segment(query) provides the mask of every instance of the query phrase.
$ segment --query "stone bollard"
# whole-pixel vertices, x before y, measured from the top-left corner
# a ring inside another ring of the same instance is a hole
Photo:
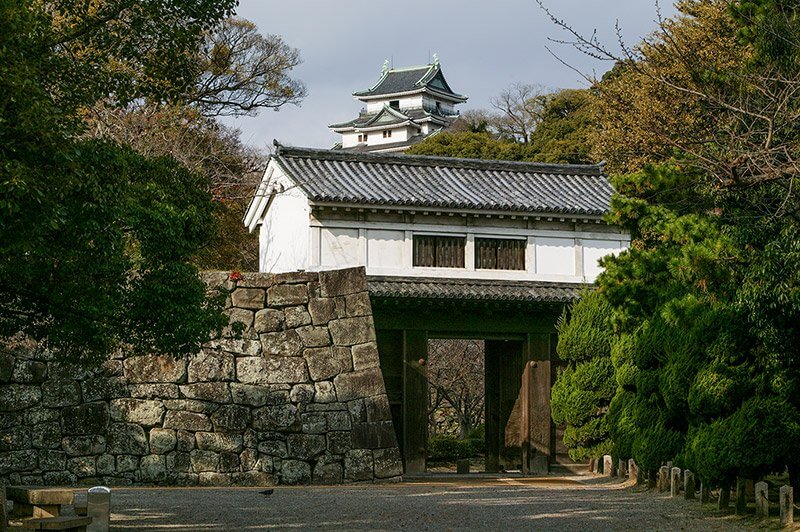
[[[470,459],[458,459],[457,462],[457,474],[470,474]]]
[[[786,485],[780,488],[779,492],[780,522],[782,527],[789,527],[794,523],[793,516],[794,509],[793,508],[794,501],[793,492],[793,487]]]
[[[626,478],[627,476],[627,463],[628,462],[623,459],[619,459],[618,461],[617,476],[622,479]]]
[[[86,532],[108,532],[110,525],[110,514],[111,490],[107,487],[100,486],[90,488],[87,493],[87,516],[92,518],[91,522],[86,528]]]
[[[742,515],[746,512],[747,508],[747,480],[743,478],[737,478],[736,491],[736,498],[735,511],[737,515]]]
[[[700,487],[700,500],[701,504],[706,504],[711,501],[711,497],[710,490],[706,482],[701,482]]]
[[[720,488],[720,492],[718,500],[718,509],[722,510],[724,509],[728,509],[730,502],[730,494],[731,488],[727,485],[722,485]]]
[[[640,477],[638,467],[633,459],[628,459],[628,476],[629,480],[636,481],[634,482],[640,483]]]
[[[696,484],[694,475],[691,471],[687,469],[684,474],[684,496],[686,500],[695,499]]]
[[[669,488],[669,472],[667,466],[663,466],[659,469],[658,484],[658,488],[659,492],[666,492]]]
[[[611,455],[603,455],[603,473],[605,476],[612,477],[613,475],[613,461]]]
[[[670,482],[670,493],[671,497],[676,497],[680,495],[681,468],[677,467],[673,467],[671,471]]]
[[[754,491],[756,516],[764,518],[769,516],[768,484],[762,481],[755,484]]]

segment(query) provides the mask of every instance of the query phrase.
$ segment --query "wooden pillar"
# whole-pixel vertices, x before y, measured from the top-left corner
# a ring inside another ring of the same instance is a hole
[[[404,419],[403,426],[404,437],[405,473],[422,473],[426,471],[427,432],[428,416],[428,393],[426,371],[428,334],[424,331],[417,331],[405,330],[404,353],[403,404],[404,402],[403,415]]]
[[[502,435],[500,405],[500,355],[494,347],[494,342],[485,341],[485,376],[484,380],[485,392],[485,428],[486,448],[485,467],[487,472],[498,472],[500,468],[501,439]]]
[[[530,440],[534,453],[532,457],[531,472],[537,474],[546,474],[549,470],[552,437],[551,436],[552,426],[550,406],[551,384],[550,349],[550,335],[546,333],[540,334],[529,334],[528,339],[528,350],[531,360],[528,364],[531,376],[529,380],[530,392],[528,410],[530,418]]]

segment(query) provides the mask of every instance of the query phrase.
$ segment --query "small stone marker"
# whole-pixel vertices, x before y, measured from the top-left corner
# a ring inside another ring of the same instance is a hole
[[[694,475],[691,471],[687,469],[684,473],[684,499],[690,500],[695,498],[696,484]]]
[[[737,478],[736,496],[736,500],[735,511],[737,515],[741,515],[745,513],[747,508],[747,480],[742,478]]]
[[[673,467],[671,471],[670,483],[671,497],[676,497],[680,495],[681,468],[677,467]]]
[[[619,459],[618,463],[617,476],[622,479],[623,479],[627,477],[627,463],[628,462],[623,459]]]
[[[793,487],[787,485],[780,487],[779,494],[780,518],[781,526],[786,527],[790,526],[794,523],[793,516],[793,504],[794,500],[793,493]]]
[[[461,459],[457,461],[457,474],[470,474],[470,459]]]
[[[672,461],[668,461],[666,464],[668,471],[671,471],[673,467],[673,463]]]
[[[700,487],[700,500],[701,504],[706,504],[710,502],[711,498],[710,490],[705,482],[701,482]]]
[[[92,518],[91,522],[86,528],[86,532],[108,532],[110,525],[110,512],[111,492],[110,488],[102,486],[90,488],[87,492],[87,516]]]
[[[640,483],[638,467],[633,459],[628,459],[628,476],[629,480],[632,480]]]
[[[761,481],[755,484],[754,490],[756,515],[758,517],[769,517],[768,483]]]
[[[728,508],[730,503],[730,486],[724,485],[720,487],[720,494],[718,500],[718,509],[722,510]]]
[[[603,474],[609,477],[613,477],[613,461],[611,455],[603,455]]]
[[[667,466],[662,466],[659,470],[658,484],[658,488],[660,492],[666,492],[669,488],[669,471]]]

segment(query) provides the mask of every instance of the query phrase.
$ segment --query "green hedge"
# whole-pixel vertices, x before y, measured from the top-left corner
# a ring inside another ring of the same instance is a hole
[[[474,453],[474,449],[470,440],[463,440],[454,436],[444,435],[435,435],[428,439],[428,459],[433,462],[453,462],[460,459],[464,459],[472,457]]]

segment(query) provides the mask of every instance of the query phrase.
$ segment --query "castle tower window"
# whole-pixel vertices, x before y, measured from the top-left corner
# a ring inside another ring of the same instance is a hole
[[[400,108],[400,104],[399,100],[392,100],[389,102],[389,106],[392,108],[399,110]]]
[[[507,270],[525,270],[525,257],[527,241],[522,239],[501,239],[475,238],[475,269],[482,269]]]
[[[390,130],[383,130],[383,138],[391,138],[392,134],[392,131]]]
[[[413,260],[413,266],[421,267],[465,268],[465,248],[466,238],[462,237],[428,236],[424,235],[414,235],[413,240],[414,249]]]

